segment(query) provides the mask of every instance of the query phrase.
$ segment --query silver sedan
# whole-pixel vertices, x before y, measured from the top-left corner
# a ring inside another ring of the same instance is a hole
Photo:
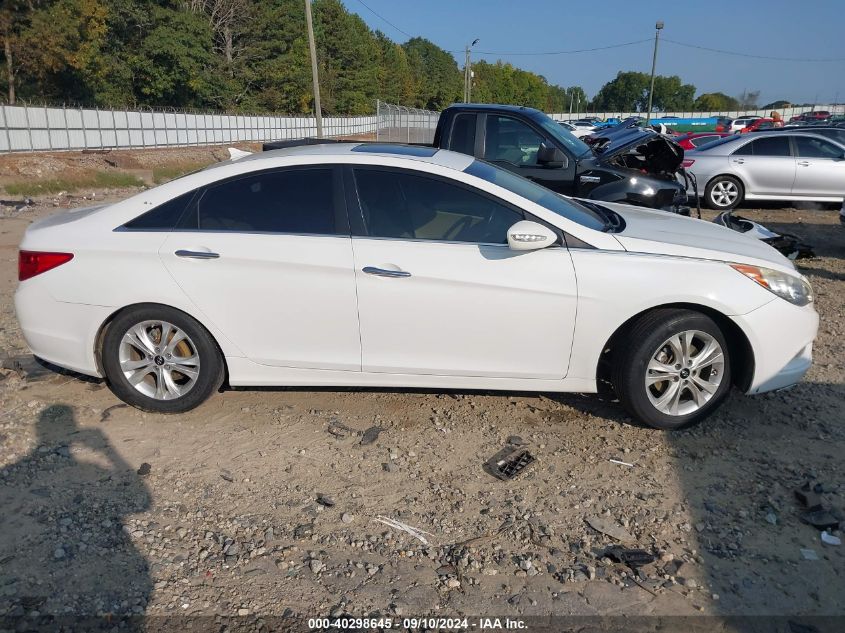
[[[695,175],[704,203],[711,208],[722,211],[732,209],[744,200],[765,200],[842,202],[845,195],[845,145],[817,134],[796,131],[795,133],[774,132],[737,135],[713,141],[685,154],[684,166]]]

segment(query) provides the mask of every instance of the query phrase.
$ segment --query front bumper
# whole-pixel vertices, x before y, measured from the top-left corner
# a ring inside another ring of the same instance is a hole
[[[747,390],[749,394],[762,393],[790,386],[800,381],[812,365],[812,347],[818,331],[819,316],[812,304],[802,307],[795,306],[778,297],[765,305],[747,314],[730,317],[745,333],[751,345],[754,356],[754,371],[751,383]]]

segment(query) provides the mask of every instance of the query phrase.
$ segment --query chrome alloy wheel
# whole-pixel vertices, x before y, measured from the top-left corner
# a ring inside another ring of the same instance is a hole
[[[661,344],[652,356],[648,364],[645,379],[645,388],[651,404],[664,414],[676,416],[687,415],[698,410],[710,400],[720,387],[724,374],[724,353],[718,341],[712,335],[696,330],[688,330],[675,335]]]
[[[122,337],[119,348],[119,361],[120,367],[129,384],[144,395],[159,400],[172,400],[185,395],[195,386],[200,373],[200,360],[196,346],[186,333],[169,322],[156,320],[141,322],[131,327]]]
[[[722,207],[726,207],[735,203],[739,195],[739,190],[736,184],[731,181],[718,181],[713,187],[710,194],[713,203],[718,206]]]

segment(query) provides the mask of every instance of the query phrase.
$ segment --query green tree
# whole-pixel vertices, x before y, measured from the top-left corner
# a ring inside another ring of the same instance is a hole
[[[388,102],[403,105],[410,105],[414,99],[414,82],[413,73],[405,49],[388,38],[381,31],[376,31],[375,35],[380,50],[379,83],[378,98]]]
[[[209,70],[212,65],[212,35],[208,22],[189,12],[163,7],[155,7],[151,13],[152,22],[149,30],[142,39],[136,55],[131,58],[132,67],[137,93],[146,103],[159,106],[178,105],[198,108],[208,103],[209,83]]]
[[[339,0],[317,0],[314,4],[315,35],[320,69],[321,97],[323,107],[328,113],[363,114],[372,112],[378,95],[379,81],[379,63],[380,51],[374,35],[361,18],[348,12]]]
[[[463,76],[451,54],[423,38],[416,37],[402,45],[405,51],[412,70],[414,80],[415,106],[434,110],[441,110],[462,97]]]
[[[650,84],[650,74],[630,71],[626,72],[620,71],[614,79],[602,86],[592,103],[592,107],[597,110],[622,111],[646,111]],[[684,84],[678,76],[658,76],[654,80],[653,108],[658,111],[688,110],[692,108],[695,86],[691,84]]]
[[[705,93],[697,97],[694,103],[694,109],[700,111],[726,111],[737,110],[739,107],[739,102],[734,98],[720,92]]]

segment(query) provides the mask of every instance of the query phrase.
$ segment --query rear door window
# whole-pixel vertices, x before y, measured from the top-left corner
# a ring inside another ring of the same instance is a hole
[[[311,168],[267,171],[247,175],[209,186],[199,193],[180,228],[191,230],[212,231],[288,233],[325,235],[337,233],[335,209],[333,170],[329,168]]]
[[[775,136],[756,139],[735,151],[733,155],[747,156],[752,155],[757,156],[780,157],[787,157],[791,156],[791,151],[788,138],[784,136]]]

